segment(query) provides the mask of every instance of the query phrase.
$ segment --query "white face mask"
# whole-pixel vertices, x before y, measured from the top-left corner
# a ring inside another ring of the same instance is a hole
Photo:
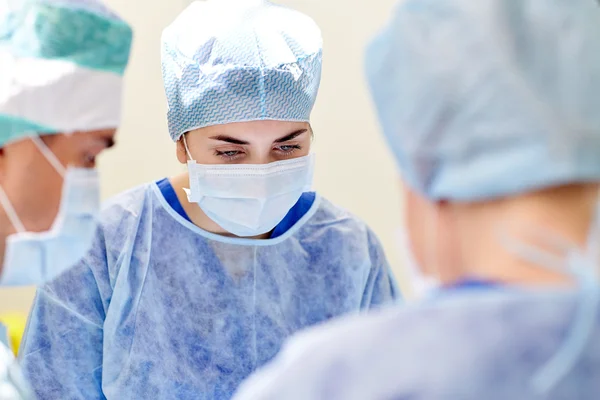
[[[0,201],[17,232],[6,239],[6,245],[3,269],[0,279],[0,286],[40,285],[55,278],[67,269],[75,265],[85,254],[91,246],[95,234],[100,206],[99,176],[96,169],[76,168],[69,167],[65,169],[55,156],[38,137],[32,137],[34,142],[49,161],[63,177],[62,197],[58,213],[50,230],[45,232],[27,232],[3,189],[0,186]]]
[[[398,228],[396,234],[399,248],[403,261],[403,265],[407,273],[411,288],[416,299],[422,299],[427,297],[442,286],[440,281],[423,273],[421,269],[417,263],[412,251],[408,234],[404,228]]]
[[[223,165],[201,165],[192,160],[184,135],[184,144],[189,158],[188,165],[190,188],[185,190],[189,201],[197,204],[208,217],[226,231],[240,237],[249,237],[261,235],[271,231],[279,224],[305,191],[311,190],[314,168],[314,154],[303,157],[261,165],[247,164]]]

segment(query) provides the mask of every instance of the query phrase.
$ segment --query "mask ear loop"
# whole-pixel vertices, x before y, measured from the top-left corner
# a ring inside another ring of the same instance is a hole
[[[191,190],[196,187],[197,183],[193,178],[193,175],[190,175],[190,188],[183,188],[183,189],[187,196],[188,202],[193,203],[197,203],[198,199],[196,198],[198,195],[196,190]],[[182,136],[183,143],[188,159],[188,169],[190,163],[194,164],[196,163],[191,154],[187,143],[186,136],[186,132]]]
[[[539,232],[535,232],[540,239],[563,252],[564,257],[555,256],[528,244],[521,243],[504,232],[500,232],[500,238],[504,246],[514,254],[529,262],[571,275],[576,279],[579,287],[579,301],[575,316],[566,338],[560,347],[555,353],[534,375],[531,382],[534,391],[541,395],[546,394],[567,375],[583,352],[586,344],[590,339],[595,323],[595,317],[600,304],[600,291],[597,286],[595,270],[598,259],[594,253],[597,247],[596,243],[600,237],[600,231],[596,222],[588,241],[588,247],[585,251],[573,250],[575,246],[550,234]]]
[[[194,159],[191,154],[189,150],[189,149],[186,138],[186,134],[183,134],[182,136],[185,149],[187,155],[190,161],[194,161]]]
[[[60,175],[60,176],[64,178],[66,174],[66,169],[56,156],[47,146],[41,139],[38,135],[30,137],[32,141],[38,149],[55,169]]]

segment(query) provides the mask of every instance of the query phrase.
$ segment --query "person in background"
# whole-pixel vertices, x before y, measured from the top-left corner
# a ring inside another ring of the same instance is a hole
[[[42,284],[58,276],[81,259],[90,247],[96,230],[99,210],[99,182],[94,160],[100,153],[114,144],[115,131],[120,122],[122,86],[122,76],[128,62],[132,38],[132,29],[97,1],[16,1],[0,0],[0,261],[0,287]],[[25,399],[33,396],[15,361],[11,350],[3,344],[0,348],[0,399]]]
[[[101,226],[90,254],[73,269],[37,293],[21,355],[27,373],[36,377],[35,388],[42,399],[199,399],[229,399],[242,379],[276,355],[283,340],[296,331],[344,314],[362,312],[393,301],[399,296],[379,240],[363,222],[311,191],[314,157],[310,151],[312,131],[309,120],[320,82],[322,51],[321,31],[310,18],[294,10],[264,1],[211,0],[193,3],[163,32],[162,63],[168,106],[168,123],[179,161],[189,167],[187,173],[134,188],[112,199],[101,214]]]
[[[600,390],[600,290],[597,279],[600,241],[599,199],[600,163],[600,6],[596,0],[407,0],[400,2],[389,24],[368,47],[366,62],[368,77],[383,130],[403,178],[408,252],[422,273],[438,282],[427,296],[409,305],[320,326],[292,338],[275,360],[242,385],[234,400],[300,399],[304,400],[475,399],[597,399]]]

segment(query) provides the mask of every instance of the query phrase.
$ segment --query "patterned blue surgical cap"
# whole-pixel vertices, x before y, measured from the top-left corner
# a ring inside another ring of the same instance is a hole
[[[175,142],[186,132],[203,127],[228,123],[259,120],[308,121],[314,105],[320,82],[322,58],[322,39],[320,30],[314,21],[305,15],[291,9],[262,0],[210,0],[203,2],[195,1],[164,31],[162,39],[162,69],[168,105],[168,122],[170,135]]]
[[[569,183],[600,181],[600,6],[597,0],[405,0],[399,4],[390,23],[370,45],[366,57],[367,75],[384,134],[395,156],[404,179],[412,188],[435,200],[475,201],[513,195]]]

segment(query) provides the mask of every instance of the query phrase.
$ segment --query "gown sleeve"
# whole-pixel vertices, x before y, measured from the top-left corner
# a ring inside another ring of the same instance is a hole
[[[369,250],[371,263],[371,269],[365,287],[361,304],[361,310],[365,311],[374,308],[388,304],[397,303],[402,299],[400,291],[388,262],[382,246],[378,238],[373,232],[369,230],[368,235]]]
[[[38,289],[19,353],[20,364],[34,391],[39,399],[104,399],[102,388],[103,343],[103,326],[112,290],[108,272],[104,236],[99,228],[92,248],[83,260],[52,282]]]

